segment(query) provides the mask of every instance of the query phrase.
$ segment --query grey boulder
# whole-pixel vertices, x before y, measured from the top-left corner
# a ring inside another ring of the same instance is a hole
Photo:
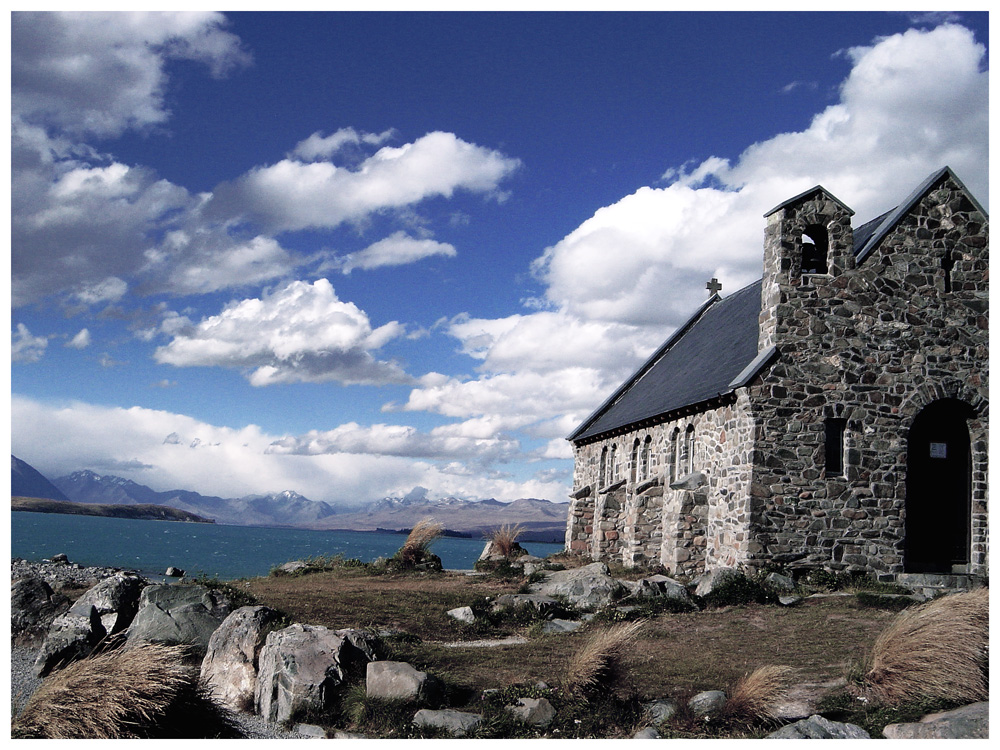
[[[884,736],[889,739],[987,739],[989,722],[989,702],[979,702],[948,711],[930,714],[913,723],[890,724],[883,729]]]
[[[693,714],[699,717],[707,717],[719,712],[726,703],[726,696],[723,691],[714,690],[699,692],[689,700],[688,705]]]
[[[279,613],[265,606],[247,606],[238,609],[231,613],[211,635],[200,673],[202,684],[206,686],[215,700],[229,709],[239,711],[253,706],[259,665],[259,655],[268,634],[280,617]]]
[[[110,635],[118,633],[129,627],[138,611],[141,593],[147,582],[136,574],[123,571],[101,581],[84,593],[70,609],[71,613],[89,617],[91,606],[95,609],[106,632]]]
[[[607,565],[599,561],[579,568],[561,571],[548,571],[543,573],[544,579],[529,586],[529,593],[542,595],[555,598],[562,597],[571,605],[583,609],[598,609],[609,605],[629,593],[627,588],[619,581],[611,577]]]
[[[561,607],[558,601],[552,597],[533,594],[504,594],[497,597],[492,604],[491,609],[495,612],[507,609],[518,610],[528,608],[534,608],[540,616],[545,616],[557,612]]]
[[[531,726],[542,727],[548,726],[555,717],[556,713],[554,708],[546,698],[520,698],[516,705],[507,707],[509,711],[520,720]]]
[[[414,715],[413,723],[418,726],[430,727],[443,729],[456,736],[465,736],[482,722],[482,716],[478,714],[467,713],[449,709],[434,710],[428,709],[422,709]]]
[[[68,612],[55,618],[34,662],[33,669],[36,676],[43,677],[73,661],[86,657],[107,636],[96,609],[92,607],[86,616]]]
[[[870,735],[863,729],[853,724],[830,721],[817,714],[783,727],[767,736],[766,739],[870,739]]]
[[[370,697],[407,700],[422,703],[433,703],[440,699],[443,692],[440,682],[425,672],[419,671],[407,663],[390,661],[373,661],[368,663],[366,671],[366,694]]]
[[[690,598],[687,588],[676,580],[663,575],[654,575],[635,581],[633,595],[637,597],[663,597],[688,602]]]
[[[744,578],[743,574],[736,570],[731,568],[718,568],[704,574],[698,578],[695,594],[700,597],[706,596],[732,580]]]
[[[329,708],[348,674],[361,669],[370,659],[373,648],[364,636],[354,631],[336,631],[320,626],[295,624],[287,628],[270,632],[260,653],[255,698],[256,711],[269,722],[286,722],[298,711],[323,711]],[[362,644],[366,650],[355,645]]]
[[[131,646],[141,643],[183,644],[191,646],[194,653],[204,656],[213,633],[231,612],[231,606],[227,598],[218,591],[199,585],[174,584],[170,585],[150,585],[143,589],[139,601],[139,610],[128,630],[127,644]]]
[[[11,582],[11,633],[15,645],[35,646],[42,642],[54,619],[68,610],[71,602],[66,596],[55,592],[41,577],[27,576]]]
[[[448,610],[446,614],[453,619],[465,623],[470,624],[475,622],[475,615],[471,607],[465,606]]]

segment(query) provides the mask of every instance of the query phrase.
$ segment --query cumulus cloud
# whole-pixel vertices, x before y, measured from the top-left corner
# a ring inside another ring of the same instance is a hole
[[[162,124],[169,115],[164,99],[166,80],[165,66],[168,59],[189,59],[207,64],[216,76],[250,62],[235,36],[224,30],[227,21],[221,14],[208,12],[148,13],[87,13],[19,12],[11,15],[11,56],[12,110],[16,114],[75,135],[117,136],[126,130]]]
[[[445,326],[462,352],[479,361],[479,378],[465,380],[434,375],[424,378],[400,409],[426,411],[554,439],[538,453],[542,458],[568,455],[555,430],[565,435],[605,399],[624,378],[706,299],[705,282],[713,276],[724,282],[724,296],[761,277],[763,214],[780,202],[820,183],[856,210],[858,220],[865,221],[897,205],[930,173],[949,164],[984,203],[988,202],[988,73],[985,68],[985,50],[963,26],[946,25],[930,30],[912,30],[844,51],[853,68],[840,87],[840,100],[816,115],[805,131],[784,133],[749,147],[733,162],[718,157],[666,169],[667,185],[643,187],[605,207],[544,252],[532,265],[533,274],[545,285],[543,298],[531,302],[538,312],[490,320],[458,315]]]
[[[358,252],[346,255],[338,259],[334,265],[340,268],[345,275],[356,269],[367,270],[383,267],[405,265],[433,256],[453,257],[458,253],[452,244],[439,242],[429,239],[419,239],[412,237],[403,231],[398,231]]]
[[[450,472],[447,465],[391,455],[350,452],[324,452],[313,455],[293,454],[271,449],[283,436],[266,434],[259,426],[228,427],[209,424],[181,414],[142,408],[112,408],[84,403],[48,404],[15,394],[11,399],[12,451],[48,476],[58,477],[84,468],[114,467],[114,472],[159,490],[188,489],[225,498],[291,489],[313,499],[341,505],[354,505],[388,496],[400,496],[417,486],[434,487],[434,494],[474,498],[496,497],[505,501],[530,496],[562,501],[566,487],[546,476],[519,481],[480,472]],[[50,439],[55,433],[63,437],[59,442]]]
[[[81,350],[87,348],[91,342],[91,336],[89,331],[87,328],[83,328],[71,339],[65,344],[66,347]]]
[[[39,361],[44,354],[48,344],[47,338],[40,336],[33,336],[23,323],[18,323],[16,331],[12,332],[11,353],[11,361],[17,363],[34,363]]]
[[[347,222],[357,222],[378,211],[403,208],[433,197],[450,197],[458,190],[483,193],[494,193],[502,179],[516,169],[520,162],[496,151],[463,141],[452,133],[433,132],[400,147],[383,147],[354,169],[338,166],[328,161],[305,162],[291,157],[272,165],[255,169],[232,183],[217,186],[211,207],[214,216],[253,220],[273,232],[319,228],[332,228]]]
[[[154,356],[157,362],[181,367],[194,366],[234,367],[248,370],[249,383],[259,386],[281,383],[337,381],[346,384],[379,384],[412,382],[395,363],[376,359],[372,353],[403,333],[404,327],[394,321],[373,329],[366,314],[352,303],[339,300],[329,280],[320,279],[313,283],[294,281],[260,298],[246,299],[228,305],[220,314],[206,318],[196,325],[182,328],[170,343],[157,349]]]

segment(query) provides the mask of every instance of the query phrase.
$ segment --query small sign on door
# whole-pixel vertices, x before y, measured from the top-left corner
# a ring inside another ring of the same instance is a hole
[[[932,458],[947,459],[947,444],[938,442],[930,442],[930,457]]]

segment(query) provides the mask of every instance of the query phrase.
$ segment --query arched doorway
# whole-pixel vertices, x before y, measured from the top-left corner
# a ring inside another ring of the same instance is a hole
[[[971,465],[970,437],[967,422],[975,416],[972,407],[960,400],[948,398],[933,402],[923,409],[915,419],[908,436],[905,518],[904,565],[906,572],[953,573],[953,566],[967,565],[970,559]]]

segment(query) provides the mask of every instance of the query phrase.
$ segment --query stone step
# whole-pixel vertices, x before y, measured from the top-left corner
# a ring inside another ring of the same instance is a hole
[[[904,573],[896,575],[896,583],[917,593],[929,597],[945,594],[971,590],[977,583],[977,577],[969,575],[953,574],[913,573]]]

